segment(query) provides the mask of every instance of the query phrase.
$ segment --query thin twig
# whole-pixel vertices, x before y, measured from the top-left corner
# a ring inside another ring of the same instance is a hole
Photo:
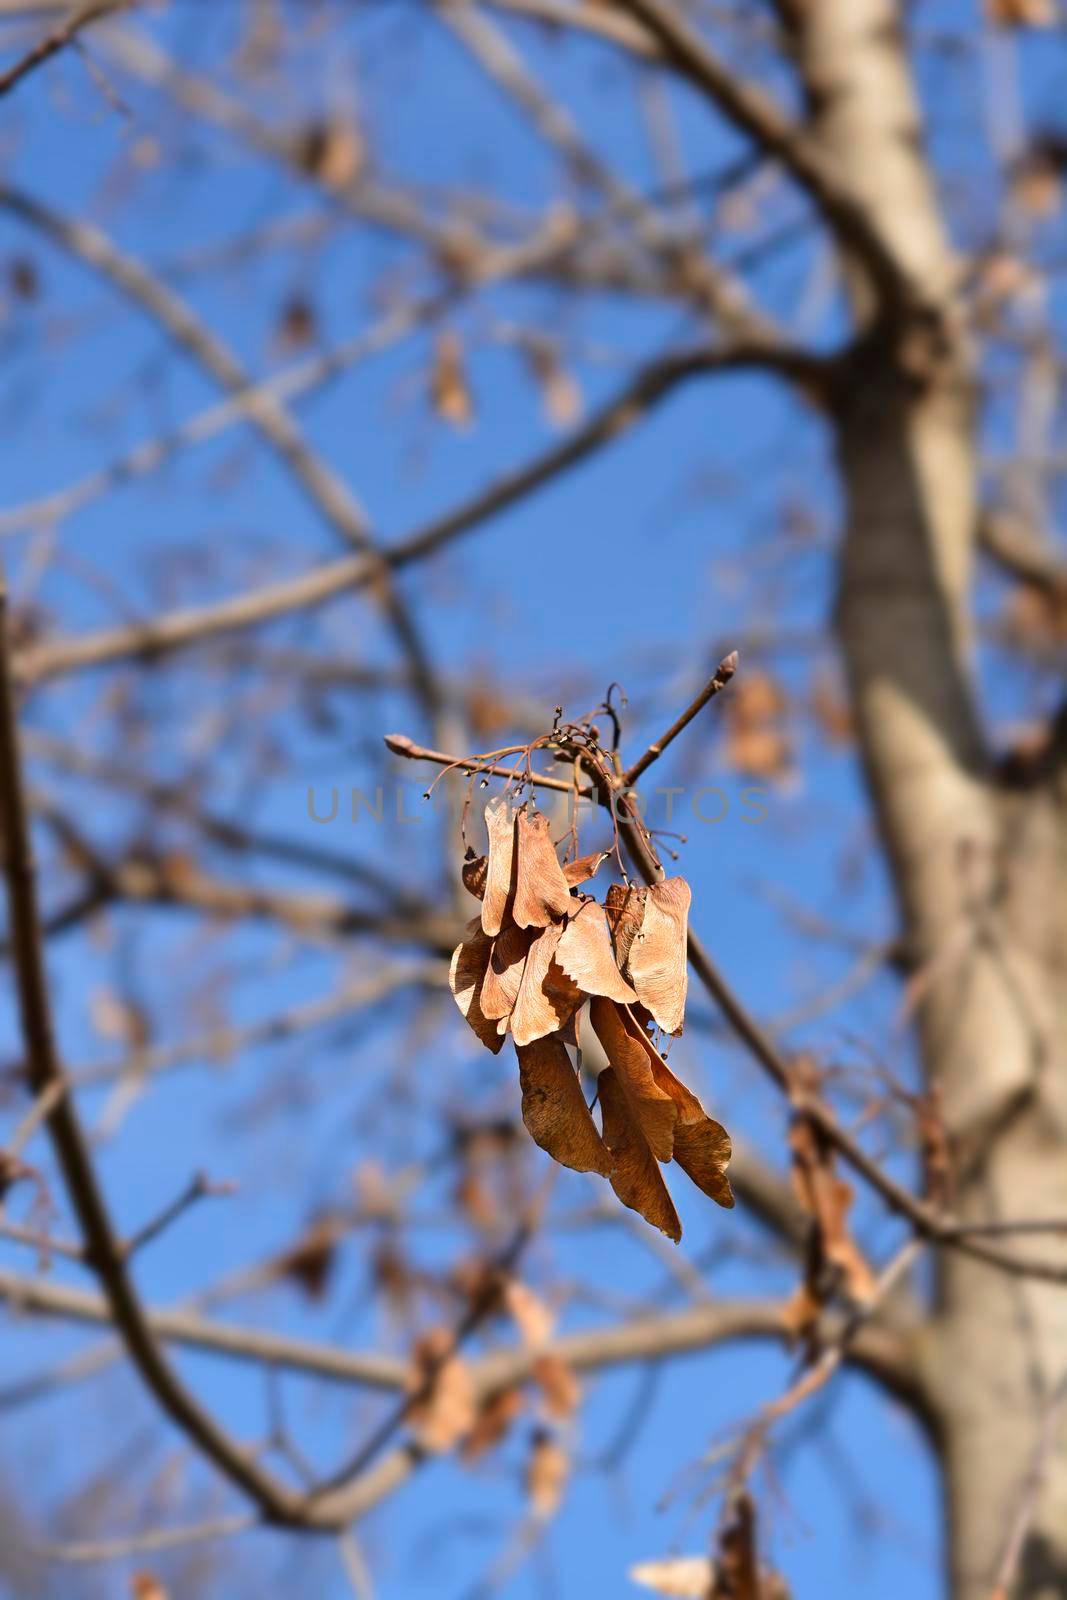
[[[41,1371],[16,1379],[0,1389],[0,1413],[18,1408],[54,1394],[59,1389],[88,1379],[116,1363],[122,1356],[122,1344],[116,1339],[109,1339],[81,1351],[75,1356]]]
[[[679,717],[645,752],[624,774],[623,787],[631,788],[648,767],[652,765],[707,704],[725,688],[737,671],[739,656],[736,650],[726,656],[720,663],[715,673],[700,693]]]
[[[129,1077],[146,1078],[176,1069],[192,1061],[222,1061],[256,1045],[283,1042],[304,1031],[343,1019],[409,986],[415,988],[443,988],[447,981],[447,964],[429,961],[383,969],[324,997],[278,1012],[243,1027],[228,1026],[205,1030],[174,1042],[139,1051],[119,1061],[100,1061],[69,1069],[70,1084],[77,1088],[96,1086]]]
[[[406,759],[427,761],[432,764],[454,769],[466,776],[477,775],[502,777],[512,779],[515,775],[514,765],[490,761],[458,759],[445,753],[417,745],[404,734],[387,734],[382,740],[391,752]],[[530,781],[537,787],[583,798],[592,798],[595,792],[589,788],[576,790],[571,781],[532,772]]]
[[[698,238],[683,236],[662,218],[658,210],[589,147],[567,110],[548,95],[506,37],[481,14],[474,0],[437,0],[440,15],[488,74],[527,114],[537,130],[562,156],[571,170],[606,199],[610,214],[629,223],[639,244],[660,260],[684,288],[684,293],[711,314],[725,331],[736,337],[776,339],[782,335],[775,322],[751,305],[744,282],[710,259]]]
[[[188,1210],[201,1200],[208,1197],[232,1195],[236,1190],[236,1185],[230,1181],[216,1182],[208,1179],[205,1174],[197,1172],[178,1196],[126,1240],[122,1247],[124,1255],[129,1259],[146,1245],[155,1239]]]
[[[844,1363],[850,1346],[896,1286],[904,1279],[924,1247],[923,1240],[911,1238],[898,1250],[879,1274],[869,1294],[862,1303],[855,1306],[832,1335],[823,1338],[821,1352],[815,1362],[800,1373],[781,1396],[763,1407],[755,1423],[746,1430],[732,1476],[735,1488],[743,1485],[765,1445],[768,1435],[775,1425],[823,1387]]]
[[[374,1589],[369,1568],[360,1545],[351,1530],[346,1530],[338,1539],[338,1549],[347,1579],[357,1600],[374,1600]]]
[[[65,22],[45,37],[15,64],[0,75],[0,96],[6,95],[24,78],[75,40],[77,35],[94,22],[128,7],[134,0],[91,0]]]
[[[667,56],[653,36],[641,25],[633,21],[616,7],[575,5],[572,0],[483,0],[488,8],[532,19],[536,23],[546,23],[555,28],[584,32],[630,52],[642,59],[666,66]]]
[[[27,1226],[0,1219],[0,1237],[35,1250],[45,1260],[54,1255],[77,1261],[84,1261],[85,1256],[82,1246],[74,1241],[58,1238]]]
[[[67,1091],[68,1085],[66,1080],[58,1079],[45,1086],[36,1097],[33,1104],[19,1124],[6,1147],[7,1153],[12,1156],[18,1156],[30,1141],[37,1129],[47,1118],[54,1106]]]
[[[475,1297],[444,1348],[429,1361],[419,1383],[410,1389],[348,1462],[315,1489],[310,1497],[312,1502],[344,1490],[359,1479],[392,1436],[430,1392],[443,1365],[452,1358],[499,1303],[500,1287],[517,1262],[536,1225],[536,1212],[541,1208],[534,1205],[531,1217],[524,1221],[488,1273],[485,1286]]]

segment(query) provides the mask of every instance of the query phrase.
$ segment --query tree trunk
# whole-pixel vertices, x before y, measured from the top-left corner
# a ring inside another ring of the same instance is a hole
[[[995,776],[978,746],[966,698],[949,598],[934,574],[932,523],[950,511],[952,459],[970,451],[969,423],[950,395],[905,396],[893,373],[878,375],[867,366],[863,391],[842,408],[838,437],[849,508],[838,619],[868,777],[892,863],[912,963],[926,1081],[938,1089],[957,1167],[956,1211],[967,1222],[1067,1216],[1064,1019],[1056,994],[1063,963],[1064,852],[1052,796],[1041,785],[1020,796],[999,795]],[[958,1600],[988,1600],[1052,1395],[1067,1369],[1067,1290],[1011,1277],[950,1251],[943,1258],[927,1354],[932,1391],[939,1397],[953,1596]],[[1025,1549],[1021,1596],[1067,1596],[1067,1428],[1050,1458]],[[1065,1259],[1061,1241],[1044,1247],[1048,1259]],[[1041,1257],[1042,1244],[1030,1241],[1026,1253]]]
[[[882,0],[782,0],[816,132],[866,206],[899,265],[941,307],[941,316],[870,320],[876,302],[857,262],[847,266],[855,311],[871,330],[841,389],[835,419],[846,506],[838,621],[865,770],[892,868],[910,956],[926,1080],[939,1094],[958,1170],[954,1207],[965,1222],[1067,1216],[1067,1068],[1064,966],[1067,953],[1067,837],[1052,770],[1009,793],[994,770],[973,705],[967,661],[975,510],[976,445],[967,354],[953,297],[954,267],[931,184],[895,6]],[[925,1359],[938,1398],[953,1600],[990,1600],[1000,1560],[1022,1502],[1052,1394],[1067,1374],[1067,1289],[1006,1275],[950,1250],[944,1253]],[[1030,1600],[1067,1596],[1067,1424],[1051,1446],[1027,1528],[1016,1592]],[[1064,1240],[1018,1241],[1030,1256],[1065,1262]]]

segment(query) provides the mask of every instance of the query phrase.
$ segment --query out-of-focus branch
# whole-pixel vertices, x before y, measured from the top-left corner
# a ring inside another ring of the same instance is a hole
[[[210,1179],[203,1172],[197,1172],[179,1194],[124,1241],[121,1248],[127,1260],[156,1239],[186,1212],[205,1198],[233,1194],[236,1186],[230,1181],[217,1182]]]
[[[393,581],[392,570],[377,548],[365,514],[340,476],[317,454],[272,389],[256,386],[230,352],[178,295],[137,261],[121,251],[98,228],[60,216],[30,196],[12,189],[1,189],[0,204],[96,271],[132,300],[231,395],[241,399],[246,417],[273,449],[316,510],[347,545],[361,552],[375,569],[371,586],[397,639],[412,665],[413,681],[431,721],[440,707],[437,687],[419,632]]]
[[[156,1553],[234,1536],[256,1525],[257,1517],[250,1513],[238,1513],[228,1517],[218,1518],[188,1526],[150,1529],[123,1537],[43,1545],[38,1552],[44,1560],[68,1564],[107,1563],[137,1554]]]
[[[113,29],[106,35],[106,52],[128,72],[166,94],[189,113],[220,128],[252,150],[284,164],[288,171],[314,187],[330,204],[386,232],[418,244],[459,283],[480,282],[487,264],[497,259],[491,277],[534,278],[600,288],[617,288],[636,293],[663,293],[663,287],[635,270],[635,265],[616,251],[587,271],[576,257],[577,231],[573,226],[561,229],[549,219],[506,253],[463,218],[433,216],[422,200],[361,173],[346,182],[335,182],[308,168],[300,128],[276,129],[265,123],[243,103],[204,76],[190,73],[171,60],[154,42],[128,29]]]
[[[61,1256],[67,1259],[81,1261],[85,1258],[82,1246],[71,1241],[55,1237],[26,1226],[0,1219],[0,1237],[35,1250],[42,1261],[46,1261],[53,1256]]]
[[[558,252],[573,241],[558,219],[550,216],[540,234],[519,244],[489,247],[465,270],[464,279],[388,313],[371,326],[323,353],[317,353],[200,411],[166,433],[136,445],[103,468],[97,469],[63,488],[0,512],[0,536],[43,525],[52,526],[121,485],[161,468],[182,448],[210,440],[254,413],[264,400],[291,401],[317,388],[369,356],[384,351],[410,331],[440,318],[469,290],[485,287],[513,276],[522,276],[534,260]]]
[[[521,500],[626,433],[679,386],[697,376],[749,370],[768,371],[790,379],[809,395],[819,395],[834,364],[792,347],[758,341],[696,350],[652,361],[570,436],[460,505],[382,552],[382,559],[396,571],[427,557]],[[323,604],[372,584],[379,572],[379,559],[353,555],[318,567],[307,573],[218,603],[175,611],[147,621],[29,647],[15,659],[20,682],[35,683],[92,667],[128,660],[152,661],[171,652]]]
[[[48,1113],[48,1125],[65,1183],[84,1236],[85,1253],[104,1291],[108,1312],[144,1382],[167,1415],[230,1480],[244,1490],[266,1514],[285,1518],[293,1510],[290,1492],[260,1467],[191,1395],[169,1365],[150,1326],[127,1269],[123,1249],[114,1232],[72,1097],[62,1095]],[[7,589],[0,582],[0,817],[19,1014],[29,1080],[38,1095],[65,1077],[56,1049],[37,902],[35,872],[28,815],[23,792],[14,695],[8,665]]]
[[[139,795],[153,809],[183,818],[202,838],[236,855],[265,857],[318,874],[354,883],[377,894],[388,907],[409,914],[428,913],[433,909],[423,898],[395,883],[386,873],[350,854],[278,832],[254,828],[201,807],[185,784],[160,782],[122,763],[97,757],[68,742],[37,730],[24,736],[24,747],[30,755],[43,757],[62,772]],[[49,811],[53,820],[62,814],[53,806]],[[82,840],[73,841],[76,854]]]
[[[486,8],[548,24],[561,30],[587,34],[619,47],[643,59],[669,65],[668,56],[651,33],[617,7],[579,5],[570,0],[480,0]]]
[[[681,8],[667,0],[620,0],[620,8],[637,20],[658,43],[666,59],[684,73],[736,127],[769,155],[776,158],[819,208],[825,218],[864,264],[890,304],[905,300],[914,307],[925,303],[921,286],[911,283],[874,222],[827,156],[826,151],[811,138],[806,129],[791,122],[774,100],[717,55]]]
[[[793,1251],[803,1250],[810,1233],[811,1221],[800,1205],[788,1176],[777,1170],[734,1136],[730,1168],[730,1182],[739,1203],[755,1217],[783,1244]]]
[[[578,287],[656,297],[681,292],[692,298],[684,273],[646,273],[635,254],[600,247],[590,252],[575,248],[583,242],[583,229],[553,227],[551,217],[523,243],[503,250],[464,220],[432,215],[421,199],[379,184],[362,172],[349,182],[335,183],[310,170],[303,158],[299,131],[277,130],[262,122],[246,105],[206,77],[185,71],[153,42],[129,29],[112,29],[103,41],[112,59],[141,80],[166,93],[190,113],[221,128],[249,148],[280,161],[323,194],[333,204],[390,233],[418,243],[461,284],[477,284],[487,278],[531,278]],[[580,25],[580,13],[588,11],[592,18],[609,17],[624,30],[628,25],[623,13],[575,5],[572,21]],[[628,24],[631,36],[639,32],[639,25]]]
[[[655,1315],[606,1329],[597,1329],[556,1339],[548,1348],[577,1371],[596,1370],[633,1361],[666,1359],[674,1355],[697,1352],[740,1339],[760,1339],[789,1344],[790,1337],[781,1305],[774,1301],[725,1301],[711,1301],[670,1315]],[[863,1338],[851,1343],[852,1362],[896,1396],[913,1405],[918,1403],[922,1381],[908,1337],[896,1329],[867,1322]],[[536,1352],[519,1351],[490,1355],[472,1366],[478,1387],[490,1392],[526,1374],[536,1359]],[[845,1318],[829,1318],[824,1337],[831,1344],[845,1325]]]
[[[134,0],[90,0],[57,28],[47,35],[18,61],[0,75],[0,96],[6,95],[29,74],[75,41],[79,33],[98,20],[129,6]]]
[[[591,149],[566,110],[545,92],[500,30],[479,14],[476,0],[435,0],[442,19],[501,90],[524,111],[542,137],[557,150],[574,173],[604,198],[612,216],[629,224],[640,246],[662,261],[670,274],[732,337],[776,339],[782,335],[775,323],[752,305],[743,282],[705,254],[698,239],[683,236],[666,224],[654,207]]]
[[[237,98],[227,93],[205,75],[189,72],[177,64],[152,39],[129,28],[115,28],[102,35],[101,42],[107,56],[135,77],[168,95],[193,116],[213,124],[252,149],[275,159],[313,181],[317,181],[303,160],[298,130],[273,129]],[[410,196],[362,177],[344,185],[322,183],[322,190],[351,213],[387,231],[412,238],[438,256],[447,257],[449,247],[460,250],[470,247],[470,237],[438,224]]]
[[[47,921],[50,934],[68,930],[105,905],[119,902],[194,910],[226,920],[265,920],[308,936],[336,939],[366,933],[390,942],[418,946],[449,955],[462,931],[453,917],[416,910],[380,910],[350,905],[337,897],[314,893],[287,893],[229,880],[200,870],[193,864],[139,852],[102,865],[91,872],[89,887]]]
[[[442,962],[424,962],[385,968],[324,998],[280,1012],[247,1026],[210,1029],[174,1043],[146,1049],[120,1061],[95,1062],[70,1068],[69,1079],[74,1088],[96,1086],[129,1077],[143,1078],[169,1072],[194,1061],[231,1059],[236,1054],[258,1045],[284,1042],[312,1029],[343,1019],[382,1001],[406,988],[445,988],[448,967]]]
[[[389,1441],[414,1413],[417,1406],[431,1395],[435,1380],[447,1361],[455,1357],[467,1342],[500,1305],[500,1286],[514,1270],[530,1237],[537,1231],[548,1190],[542,1187],[541,1195],[528,1207],[508,1244],[493,1262],[483,1283],[475,1290],[461,1319],[451,1331],[446,1344],[428,1359],[415,1384],[407,1383],[404,1395],[347,1461],[329,1477],[313,1488],[308,1495],[308,1507],[330,1506],[329,1517],[335,1524],[350,1520],[345,1511],[351,1496],[360,1501],[364,1477]]]
[[[780,1302],[723,1300],[558,1337],[541,1347],[499,1350],[469,1362],[475,1392],[484,1396],[523,1380],[547,1353],[557,1357],[578,1371],[591,1371],[635,1361],[649,1361],[709,1349],[730,1341],[755,1338],[788,1344],[791,1335]],[[153,1331],[159,1339],[225,1356],[255,1361],[333,1381],[400,1393],[410,1386],[411,1370],[407,1362],[373,1352],[362,1352],[215,1321],[190,1311],[159,1309],[148,1313]],[[106,1300],[96,1294],[53,1282],[0,1271],[0,1298],[26,1312],[105,1326],[112,1320]],[[913,1399],[920,1379],[907,1334],[895,1327],[868,1321],[861,1336],[850,1348],[850,1358],[895,1395]],[[842,1319],[828,1319],[828,1343],[843,1324]]]
[[[146,1313],[154,1337],[191,1348],[262,1361],[278,1367],[394,1392],[403,1388],[409,1374],[405,1362],[377,1353],[359,1353],[337,1346],[290,1339],[267,1330],[238,1328],[179,1309],[160,1309]],[[108,1301],[101,1295],[46,1279],[0,1272],[0,1296],[12,1309],[106,1327],[114,1321]]]
[[[367,357],[384,350],[412,329],[440,314],[453,295],[436,294],[392,312],[359,333],[324,352],[318,352],[199,411],[160,436],[140,442],[102,468],[97,468],[66,486],[0,511],[0,537],[36,527],[55,525],[120,486],[161,468],[181,449],[207,441],[253,415],[266,401],[289,402],[323,385]]]
[[[1022,1564],[1027,1538],[1054,1455],[1057,1435],[1067,1410],[1067,1374],[1065,1374],[1053,1394],[1047,1399],[1029,1467],[1019,1490],[1019,1496],[997,1572],[991,1600],[1007,1600],[1013,1591]]]
[[[836,1327],[820,1331],[818,1357],[797,1376],[782,1395],[762,1408],[760,1415],[744,1436],[732,1476],[736,1486],[744,1482],[762,1453],[772,1428],[826,1385],[849,1359],[855,1359],[861,1340],[870,1333],[875,1316],[897,1286],[903,1282],[923,1248],[922,1240],[910,1238],[897,1250],[878,1275],[868,1296],[841,1319]],[[914,1357],[909,1376],[915,1378],[908,1389],[894,1391],[908,1402],[918,1418],[934,1437],[938,1426],[939,1400],[936,1391],[924,1380],[921,1367],[910,1344],[904,1346]],[[892,1389],[895,1372],[892,1367],[882,1380]]]
[[[624,50],[642,59],[687,75],[683,66],[674,60],[652,33],[618,6],[578,4],[571,0],[478,0],[485,9],[547,25],[563,33],[584,34]],[[750,18],[746,12],[743,18],[754,34],[774,36],[774,26],[755,13]],[[739,19],[743,15],[739,9],[736,14]]]
[[[1003,508],[985,510],[978,523],[979,547],[1008,575],[1040,590],[1052,598],[1062,599],[1067,596],[1067,560],[1053,544],[1039,534],[1027,518]]]

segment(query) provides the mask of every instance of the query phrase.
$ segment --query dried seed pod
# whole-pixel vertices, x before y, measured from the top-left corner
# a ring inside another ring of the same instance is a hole
[[[589,1110],[562,1037],[558,1033],[548,1035],[525,1046],[518,1046],[523,1120],[533,1140],[561,1164],[578,1171],[592,1171],[608,1177],[611,1169],[611,1158]]]
[[[628,960],[629,977],[638,997],[660,1027],[670,1035],[680,1032],[683,1024],[687,985],[687,920],[691,897],[690,887],[683,878],[676,877],[651,885],[647,891],[641,925],[631,944]]]
[[[516,1003],[533,935],[532,931],[518,928],[513,924],[508,924],[494,941],[483,984],[481,1001],[483,1013],[492,1020],[508,1020]]]
[[[515,834],[515,820],[506,801],[497,799],[485,807],[485,819],[489,844],[487,871],[482,904],[481,923],[484,933],[494,936],[500,933],[511,893]]]
[[[676,1242],[681,1238],[681,1224],[655,1158],[633,1115],[630,1102],[622,1088],[613,1067],[601,1072],[598,1085],[603,1124],[603,1139],[611,1154],[612,1164],[610,1180],[614,1192],[625,1205],[634,1210]]]
[[[563,930],[560,925],[551,925],[538,932],[528,949],[517,995],[511,1015],[511,1030],[516,1046],[524,1045],[558,1029],[567,1022],[582,999],[582,993],[577,984],[566,975],[555,961],[556,952]]]
[[[464,939],[453,953],[449,975],[450,988],[458,1007],[481,1042],[494,1053],[499,1052],[503,1041],[497,1032],[494,1019],[487,1017],[482,1008],[482,990],[489,965],[493,942],[482,930],[478,919],[473,919],[467,926]]]
[[[657,1160],[667,1163],[672,1157],[675,1127],[678,1116],[677,1106],[669,1093],[657,1084],[646,1050],[628,1027],[625,1012],[613,1002],[594,996],[590,1003],[590,1019],[627,1103],[632,1118]]]
[[[574,914],[569,918],[556,950],[556,961],[565,974],[576,983],[584,993],[623,1002],[636,1002],[638,995],[621,974],[615,961],[604,908],[594,900],[589,899],[581,903],[573,902]]]
[[[543,813],[531,813],[524,807],[517,814],[515,886],[512,914],[518,927],[546,927],[549,923],[566,917],[573,909],[575,904],[552,842],[548,820]]]

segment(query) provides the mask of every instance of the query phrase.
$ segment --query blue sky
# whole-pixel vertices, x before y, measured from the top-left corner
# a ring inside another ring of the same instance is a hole
[[[687,386],[625,440],[401,578],[444,679],[554,707],[584,710],[617,679],[629,697],[625,744],[635,754],[686,702],[724,651],[773,625],[777,642],[763,652],[796,709],[796,775],[768,788],[766,821],[746,824],[714,709],[664,761],[660,783],[721,786],[729,805],[721,823],[690,826],[680,868],[694,885],[694,922],[749,1005],[773,1020],[849,970],[848,953],[790,930],[767,888],[875,943],[893,935],[893,918],[852,753],[829,746],[805,711],[814,677],[831,666],[832,559],[838,508],[823,428],[768,380],[739,376]],[[350,1197],[353,1170],[373,1159],[387,1174],[437,1147],[435,1112],[516,1107],[514,1059],[480,1053],[446,999],[424,1016],[404,1001],[299,1041],[177,1071],[137,1100],[98,1154],[109,1197],[125,1230],[153,1214],[200,1168],[240,1181],[236,1196],[203,1204],[146,1252],[137,1276],[149,1303],[172,1301],[289,1243],[312,1213]],[[350,337],[387,297],[430,282],[410,246],[342,218],[328,236],[225,269],[198,270],[193,255],[272,220],[325,211],[306,186],[142,88],[90,44],[95,77],[73,56],[45,69],[3,108],[4,180],[67,216],[87,218],[175,285],[253,373],[278,368],[278,312],[294,292],[311,301],[324,345]],[[96,674],[35,693],[26,723],[167,777],[211,756],[205,799],[217,810],[376,862],[414,886],[440,879],[441,827],[312,822],[306,793],[401,784],[415,812],[422,778],[382,756],[383,732],[427,733],[405,694],[334,692],[317,722],[283,675],[242,669],[235,681],[195,654],[168,662],[117,700],[121,674]],[[552,441],[539,396],[508,335],[516,328],[559,335],[588,408],[612,391],[637,359],[693,332],[678,309],[527,285],[481,294],[448,321],[466,346],[477,418],[465,433],[446,427],[426,405],[427,334],[406,339],[298,404],[307,433],[355,492],[387,544]],[[336,556],[339,543],[248,429],[235,429],[3,553],[14,591],[67,633],[227,594]],[[582,1471],[539,1548],[503,1585],[511,1598],[624,1593],[631,1562],[705,1547],[712,1513],[700,1460],[725,1429],[782,1388],[791,1368],[779,1351],[737,1347],[688,1358],[649,1376],[629,1368],[590,1382],[573,1449]],[[32,256],[41,294],[8,304],[0,332],[5,506],[57,489],[218,398],[207,379],[94,275],[0,210],[0,266]],[[939,1517],[933,1473],[913,1422],[850,1375],[784,1428],[774,1470],[758,1480],[771,1550],[799,1596],[864,1592],[871,1600],[939,1593]],[[430,187],[482,184],[527,215],[561,196],[559,168],[418,7],[384,3],[325,51],[312,45],[286,83],[247,91],[274,124],[329,105],[366,121],[381,170]],[[109,915],[104,936],[65,935],[51,954],[61,1045],[73,1065],[115,1050],[93,1032],[93,994],[125,983],[145,1003],[163,1041],[197,1030],[209,1004],[237,1023],[321,996],[384,959],[379,948],[303,949],[263,926],[211,933],[181,913],[126,910]],[[97,1470],[124,1486],[102,1504],[95,1532],[121,1534],[176,1475],[166,1516],[181,1522],[232,1502],[194,1469],[123,1366],[5,1418],[0,1467],[27,1513],[56,1511],[66,1532],[86,1531],[64,1498]],[[523,1428],[498,1456],[471,1472],[446,1461],[427,1469],[359,1531],[382,1600],[469,1596],[505,1553],[522,1507]],[[515,30],[597,145],[639,186],[657,183],[629,69],[607,52]],[[599,1296],[563,1307],[563,1328],[678,1291],[658,1258],[618,1228],[538,1243],[525,1268],[531,1283],[584,1280]],[[397,1339],[367,1292],[368,1239],[357,1233],[343,1247],[335,1290],[321,1307],[283,1286],[225,1308],[226,1316],[361,1347]],[[838,1063],[869,1067],[868,1049],[907,1082],[914,1069],[895,984],[878,976],[788,1038]],[[692,1027],[677,1057],[726,1124],[782,1163],[783,1109],[722,1033]],[[716,1215],[675,1180],[690,1258],[711,1254],[714,1293],[789,1292],[793,1270],[753,1259],[759,1235],[742,1217]],[[262,643],[393,668],[396,650],[368,600],[356,596],[263,633]],[[974,110],[960,66],[932,56],[923,81],[936,106],[931,142],[972,200],[959,213],[978,235],[984,222]],[[258,1531],[241,1537],[226,1593],[258,1594],[265,1574],[289,1573],[291,1593],[348,1594],[335,1551]],[[325,1466],[351,1449],[374,1415],[360,1392],[286,1378],[284,1409],[308,1453]],[[189,64],[226,76],[241,8],[181,0],[152,28]],[[264,1432],[263,1378],[211,1357],[176,1355],[180,1370],[239,1433]],[[71,804],[101,849],[128,839],[138,807],[35,762],[34,781]],[[8,1381],[50,1365],[98,1336],[3,1314],[0,1331]],[[715,170],[737,154],[737,143],[691,97],[679,96],[678,133],[691,171]],[[756,281],[769,306],[792,316],[816,258],[804,241],[772,259]],[[1026,93],[1043,116],[1063,80],[1062,45],[1023,50]],[[431,1270],[471,1250],[467,1229],[416,1231],[407,1248]],[[111,1594],[136,1559],[100,1575],[62,1576],[41,1594]],[[863,1201],[860,1234],[875,1259],[892,1248],[896,1228]],[[310,886],[296,869],[244,867],[217,851],[210,864],[289,888]],[[805,331],[824,347],[841,331],[833,294]],[[959,5],[915,7],[930,35],[961,22]],[[586,1198],[581,1178],[560,1174],[552,1204],[564,1212]],[[1046,685],[1009,681],[998,690],[1007,716]],[[197,1557],[184,1553],[151,1563],[175,1585]],[[5,1269],[29,1270],[28,1255],[0,1241]],[[992,407],[991,438],[1008,449],[1011,430]],[[99,1092],[83,1099],[90,1127],[108,1103]],[[423,1203],[441,1206],[448,1186],[429,1182]],[[43,886],[49,906],[64,899],[59,874]],[[56,1280],[83,1281],[57,1261]]]

